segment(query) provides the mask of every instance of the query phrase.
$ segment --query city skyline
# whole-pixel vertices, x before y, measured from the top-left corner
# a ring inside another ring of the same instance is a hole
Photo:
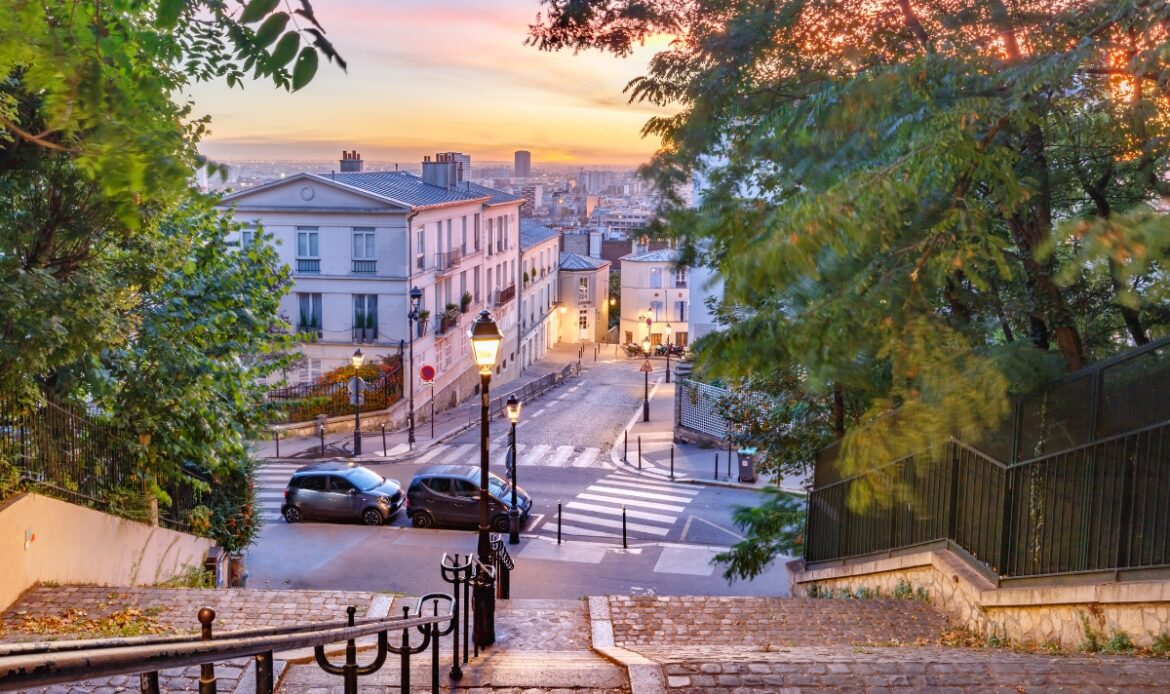
[[[347,72],[324,62],[312,84],[297,93],[274,90],[269,83],[248,83],[245,89],[230,89],[222,83],[197,85],[182,96],[194,102],[194,113],[212,116],[210,132],[199,149],[213,159],[336,159],[342,150],[359,149],[367,160],[419,161],[423,155],[454,149],[470,154],[474,160],[509,161],[515,149],[531,150],[534,164],[633,165],[647,161],[658,146],[657,140],[641,138],[640,129],[649,117],[670,112],[647,104],[629,104],[622,90],[629,80],[644,73],[649,56],[668,45],[668,37],[656,37],[625,60],[598,53],[546,53],[523,43],[540,7],[538,0],[502,0],[489,7],[467,6],[455,0],[410,0],[388,5],[366,0],[319,6],[317,14],[334,44],[350,65]]]

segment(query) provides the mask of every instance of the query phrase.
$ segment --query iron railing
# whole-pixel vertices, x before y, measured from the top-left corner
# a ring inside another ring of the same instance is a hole
[[[461,248],[455,248],[435,254],[435,269],[439,272],[446,272],[456,267],[461,261],[463,254]]]
[[[320,274],[320,259],[312,259],[298,258],[296,261],[296,272],[301,273],[316,274]]]
[[[457,327],[458,323],[458,314],[441,313],[437,318],[436,325],[436,335],[442,335],[446,334]]]
[[[377,327],[364,327],[360,328],[352,328],[352,338],[354,343],[369,343],[376,342],[378,338],[378,331]]]
[[[507,287],[497,292],[495,300],[495,306],[499,307],[505,305],[515,297],[516,288],[515,284],[512,284]]]
[[[304,384],[272,389],[266,395],[267,400],[276,406],[283,420],[290,423],[312,421],[317,415],[336,416],[354,413],[347,379],[338,382]],[[377,377],[368,381],[364,394],[364,403],[359,407],[362,412],[385,409],[403,398],[402,364],[400,355],[392,355],[390,369]]]
[[[375,274],[376,272],[377,263],[376,259],[352,259],[352,273],[357,274]]]
[[[578,375],[580,371],[580,359],[566,365],[557,371],[549,373],[518,388],[514,389],[492,399],[489,408],[489,415],[493,417],[503,414],[506,402],[509,398],[514,397],[523,402],[539,397],[553,388],[561,384],[569,378]]]

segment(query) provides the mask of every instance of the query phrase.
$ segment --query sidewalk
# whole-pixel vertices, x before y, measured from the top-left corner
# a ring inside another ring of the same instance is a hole
[[[787,491],[804,494],[803,480],[795,477],[787,477],[777,481],[761,473],[753,483],[739,482],[738,469],[739,457],[733,448],[730,455],[727,447],[713,448],[674,442],[675,382],[665,383],[665,361],[661,359],[650,359],[654,370],[650,375],[650,421],[644,423],[642,406],[638,406],[626,428],[615,441],[611,450],[611,459],[618,469],[654,478],[665,478],[688,483],[749,489],[759,489],[774,484]],[[639,439],[641,446],[641,456],[639,465]],[[673,449],[673,469],[671,463]]]
[[[420,407],[416,410],[415,441],[411,447],[407,429],[379,431],[363,431],[362,440],[363,454],[355,458],[351,454],[353,447],[353,431],[325,435],[323,453],[319,437],[282,438],[278,442],[271,439],[253,442],[253,450],[257,458],[269,461],[303,461],[307,463],[318,460],[336,458],[374,463],[401,462],[408,460],[478,424],[480,415],[480,402],[478,397],[471,397],[456,407],[436,413],[433,422],[429,418],[429,410]],[[493,397],[510,392],[561,368],[577,360],[579,351],[577,345],[559,345],[548,351],[545,358],[530,365],[519,377],[507,382],[494,382],[490,385]],[[586,358],[582,359],[582,369],[592,362],[592,350],[587,350]],[[427,421],[423,421],[424,415],[428,415]]]

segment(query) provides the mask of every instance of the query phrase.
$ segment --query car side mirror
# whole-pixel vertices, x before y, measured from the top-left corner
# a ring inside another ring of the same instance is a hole
[[[359,490],[355,488],[350,488],[347,492],[351,495],[357,495],[359,492]]]

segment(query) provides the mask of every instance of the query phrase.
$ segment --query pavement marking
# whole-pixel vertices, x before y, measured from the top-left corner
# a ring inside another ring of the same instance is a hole
[[[432,448],[420,457],[411,462],[415,464],[423,464],[428,462],[442,453],[446,451],[446,446],[440,445]]]
[[[668,491],[672,493],[688,494],[692,496],[697,495],[700,490],[686,487],[682,485],[663,481],[650,481],[634,476],[612,475],[604,479],[605,484],[623,486],[627,486],[639,489],[647,489]]]
[[[619,538],[620,534],[580,527],[562,523],[561,528],[562,534],[575,535],[593,536],[613,538]],[[550,521],[551,527],[548,529],[555,535],[556,530],[555,521]]]
[[[409,443],[400,443],[392,448],[381,452],[381,457],[386,457],[395,456],[409,451],[411,447]]]
[[[618,507],[573,501],[565,505],[567,508],[588,511],[608,515],[621,516],[621,509]],[[644,511],[627,509],[627,513],[628,517],[644,520],[648,520],[672,524],[677,520],[677,516],[671,516],[669,515]]]
[[[521,459],[520,465],[530,466],[535,464],[550,448],[550,446],[545,444],[539,444],[531,448]]]
[[[547,560],[594,564],[599,564],[608,552],[607,546],[579,542],[559,544],[542,540],[536,540],[528,542],[518,554],[520,558],[530,560]]]
[[[681,512],[685,511],[686,506],[680,506],[676,505],[607,496],[582,492],[575,498],[590,501],[597,501],[617,504],[620,507],[623,503],[629,506],[665,511]]]
[[[654,573],[665,573],[704,576],[709,576],[713,574],[715,568],[711,561],[714,556],[722,550],[694,547],[664,546],[654,569]]]
[[[570,512],[562,512],[562,519],[579,522],[583,522],[590,525],[620,529],[624,525],[620,519],[599,518]],[[627,521],[626,526],[627,530],[662,536],[669,534],[670,527],[651,526]]]
[[[547,406],[546,406],[529,415],[528,416],[532,418],[538,417],[548,409]]]
[[[564,467],[569,458],[574,452],[574,446],[563,445],[558,447],[554,456],[548,461],[547,466],[550,467]]]
[[[279,492],[274,491],[270,492],[266,491],[264,492],[258,492],[255,494],[255,498],[262,501],[275,499],[276,500],[283,500],[284,496],[283,491]]]
[[[656,493],[599,484],[594,484],[587,488],[588,491],[605,493],[609,494],[626,495],[632,496],[640,499],[644,498],[659,501],[688,503],[694,497],[686,496],[675,496],[666,494]]]
[[[449,446],[450,452],[449,454],[443,457],[441,461],[436,458],[436,462],[440,464],[448,464],[460,462],[458,459],[468,453],[469,450],[472,449],[475,444],[458,444],[460,445]]]
[[[506,465],[507,455],[507,447],[503,447],[503,450],[497,455],[496,464],[497,466],[502,468]],[[516,444],[517,457],[521,457],[526,448],[526,444]],[[521,464],[525,464],[522,461]]]
[[[576,460],[572,463],[572,467],[590,467],[597,459],[600,453],[600,449],[595,447],[589,447],[584,450]]]

